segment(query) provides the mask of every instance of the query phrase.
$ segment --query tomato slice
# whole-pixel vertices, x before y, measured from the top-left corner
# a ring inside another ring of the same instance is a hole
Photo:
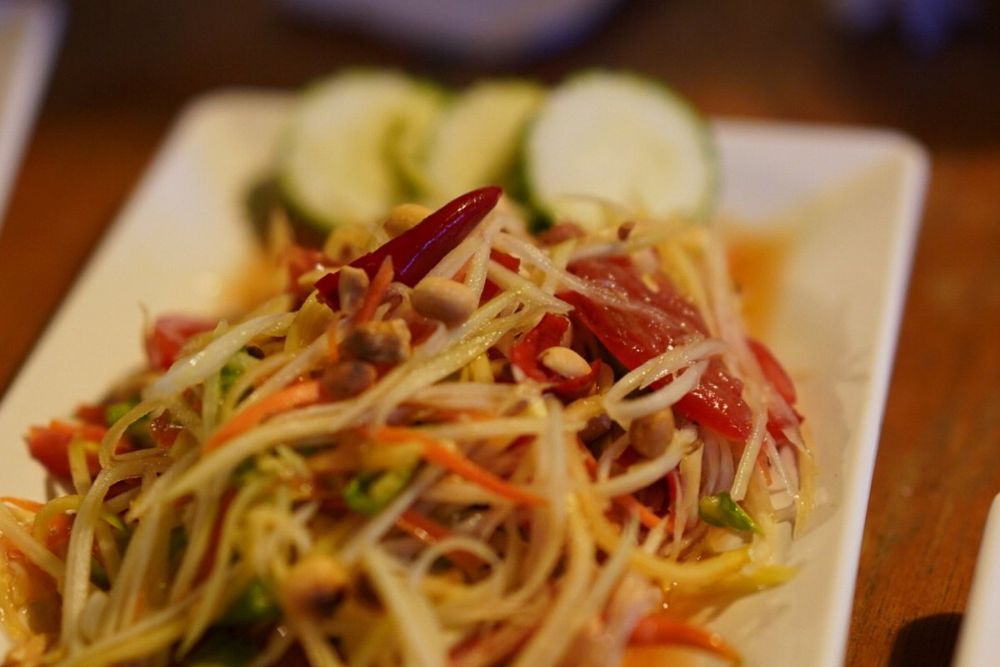
[[[574,306],[573,319],[593,334],[616,360],[630,370],[674,347],[708,334],[707,326],[694,305],[677,293],[664,275],[658,274],[651,276],[656,286],[655,290],[645,283],[637,268],[626,258],[589,258],[573,263],[569,268],[574,274],[610,291],[627,297],[635,308],[624,308],[597,302],[577,292],[561,293],[559,297]],[[712,359],[696,388],[683,397],[674,407],[679,414],[732,440],[744,441],[750,436],[752,416],[751,410],[742,398],[742,382],[728,373],[719,360]]]
[[[69,447],[74,438],[83,438],[88,467],[92,475],[96,475],[100,470],[97,453],[101,441],[108,429],[94,424],[71,424],[60,421],[52,421],[48,427],[36,426],[31,428],[27,436],[27,442],[30,455],[42,464],[53,477],[66,480],[71,478],[69,462]]]
[[[756,359],[765,377],[778,393],[790,406],[795,404],[797,399],[794,383],[782,365],[768,348],[760,342],[748,337],[747,343],[752,353]]]
[[[156,370],[166,370],[176,361],[183,346],[190,338],[199,333],[213,329],[216,325],[216,321],[210,319],[184,315],[171,314],[157,317],[153,325],[147,333],[145,341],[146,353],[152,368]]]

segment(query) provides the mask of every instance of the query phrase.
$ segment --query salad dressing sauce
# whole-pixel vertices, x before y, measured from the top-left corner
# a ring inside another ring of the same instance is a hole
[[[742,302],[744,319],[749,332],[756,337],[766,337],[775,306],[778,289],[793,236],[789,230],[750,231],[735,230],[730,227],[724,233],[730,272]]]

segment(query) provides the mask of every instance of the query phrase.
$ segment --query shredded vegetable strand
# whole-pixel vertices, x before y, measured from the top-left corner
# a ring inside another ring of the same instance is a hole
[[[273,394],[291,383],[297,378],[304,375],[320,360],[324,358],[327,353],[327,341],[326,334],[323,334],[305,348],[292,356],[291,360],[264,382],[243,401],[244,408]]]
[[[399,235],[350,227],[337,230],[325,252],[281,244],[283,293],[233,321],[170,319],[149,326],[150,346],[163,337],[172,347],[157,361],[114,388],[103,403],[78,411],[80,423],[31,429],[30,450],[70,492],[46,502],[0,498],[0,534],[8,562],[0,574],[15,595],[0,600],[0,609],[24,625],[20,646],[44,664],[102,667],[128,663],[161,667],[200,660],[220,646],[255,667],[301,660],[324,667],[616,665],[635,644],[680,641],[733,660],[739,656],[699,623],[735,595],[787,581],[788,540],[804,528],[816,494],[816,463],[784,371],[748,338],[717,234],[677,220],[647,220],[609,202],[594,199],[609,225],[592,231],[561,223],[536,242],[511,207],[488,215],[475,202],[500,196],[496,188],[472,192],[473,221],[462,206],[442,209]],[[409,295],[427,275],[464,281],[420,304]],[[32,636],[33,613],[58,634]],[[581,278],[603,263],[608,281]],[[677,618],[656,612],[668,601]],[[690,618],[679,612],[703,603]]]
[[[23,553],[36,565],[51,576],[58,583],[62,582],[65,571],[65,567],[62,561],[31,535],[18,521],[9,508],[0,502],[0,532],[19,550]]]
[[[249,506],[266,490],[267,480],[257,480],[250,482],[239,490],[224,518],[218,543],[204,590],[190,616],[180,648],[181,653],[187,652],[208,627],[223,602],[229,577],[225,575],[230,571],[230,558],[238,537],[239,524]]]
[[[686,428],[677,430],[662,454],[657,457],[644,462],[633,465],[627,471],[609,478],[605,481],[600,481],[592,485],[593,492],[609,498],[627,495],[648,486],[658,479],[662,479],[668,472],[676,468],[695,440],[697,434],[691,429]]]
[[[634,399],[617,401],[608,398],[612,391],[605,395],[605,406],[610,417],[621,424],[626,425],[639,418],[662,410],[671,406],[697,387],[700,380],[708,365],[707,361],[700,361],[684,371],[669,384],[646,395]]]
[[[593,542],[572,502],[568,507],[569,547],[569,559],[565,574],[559,582],[558,597],[543,624],[520,653],[513,667],[541,667],[557,664],[560,657],[577,632],[589,619],[578,612],[590,592],[588,585],[593,567]]]
[[[405,586],[390,557],[382,552],[378,547],[372,546],[363,553],[362,562],[375,588],[393,620],[408,658],[408,663],[425,667],[437,667],[446,663],[446,646],[443,634],[425,600]]]
[[[163,471],[169,466],[169,459],[160,459],[134,461],[119,464],[98,474],[90,490],[79,507],[68,547],[65,582],[63,589],[62,624],[64,629],[62,639],[64,646],[71,650],[79,645],[80,638],[72,631],[77,627],[76,621],[85,604],[90,584],[90,561],[95,527],[106,494],[113,484],[123,480],[140,476],[149,471]]]
[[[145,391],[145,399],[167,398],[179,394],[184,390],[200,382],[223,367],[229,358],[258,335],[267,334],[278,334],[289,326],[294,316],[286,313],[262,316],[239,324],[213,341],[203,349],[176,362],[168,372],[153,382]]]

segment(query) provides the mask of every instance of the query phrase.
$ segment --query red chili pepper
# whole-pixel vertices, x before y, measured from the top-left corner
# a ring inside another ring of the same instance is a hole
[[[392,257],[395,280],[409,286],[414,286],[481,222],[496,205],[502,192],[502,188],[490,186],[461,195],[427,217],[417,225],[384,244],[375,250],[351,262],[350,266],[364,270],[370,278],[374,277],[386,257]],[[322,277],[316,284],[319,299],[336,311],[339,306],[338,286],[339,272]]]
[[[521,338],[510,350],[510,361],[523,371],[528,377],[541,382],[553,382],[552,391],[565,398],[576,398],[583,394],[592,383],[599,369],[600,361],[593,362],[589,373],[576,378],[563,378],[540,364],[537,357],[545,350],[561,344],[564,335],[569,327],[569,320],[564,317],[547,313],[535,327]]]
[[[627,298],[636,308],[624,309],[596,302],[577,292],[562,293],[558,296],[575,307],[571,317],[597,338],[617,361],[630,370],[658,355],[695,337],[707,335],[707,327],[696,308],[674,290],[664,275],[653,275],[659,289],[655,291],[647,285],[629,260],[622,258],[589,258],[570,265],[571,272],[602,287]],[[718,359],[711,359],[698,386],[682,398],[675,406],[678,413],[730,439],[743,441],[750,435],[752,413],[742,398],[742,381],[729,375]]]

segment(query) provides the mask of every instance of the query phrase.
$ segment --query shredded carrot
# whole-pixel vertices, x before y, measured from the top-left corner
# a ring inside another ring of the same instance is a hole
[[[635,514],[639,519],[640,523],[647,528],[652,529],[659,525],[663,519],[656,514],[632,495],[627,495],[614,498],[613,501],[625,510]]]
[[[323,397],[323,391],[319,380],[311,380],[291,385],[252,404],[239,412],[217,430],[204,444],[204,452],[215,450],[230,439],[252,428],[270,417],[295,408],[320,402]]]
[[[414,442],[420,444],[424,458],[500,496],[520,504],[531,505],[545,504],[546,499],[507,482],[481,467],[458,452],[446,446],[441,442],[414,430],[400,427],[383,427],[375,430],[371,435],[373,439],[384,442],[398,443],[403,442]]]
[[[354,317],[354,323],[359,324],[370,320],[373,316],[376,309],[383,299],[394,277],[392,258],[387,256],[371,281],[360,306]]]
[[[0,502],[12,505],[27,511],[37,513],[43,506],[43,504],[35,501],[19,498],[17,497],[5,496],[0,498]]]
[[[220,504],[218,512],[214,519],[212,530],[210,534],[210,541],[199,564],[196,578],[196,582],[202,582],[210,575],[218,550],[222,535],[222,531],[225,520],[236,494],[235,489],[227,489],[220,500]]]
[[[426,544],[433,544],[454,535],[449,529],[430,518],[415,510],[409,509],[402,513],[395,523],[397,527]],[[467,573],[473,574],[481,569],[485,562],[473,553],[458,550],[448,552],[448,558]]]
[[[741,656],[735,649],[724,641],[720,635],[692,625],[662,612],[644,616],[633,629],[629,642],[629,646],[671,645],[684,646],[705,650],[736,664],[741,663]]]

